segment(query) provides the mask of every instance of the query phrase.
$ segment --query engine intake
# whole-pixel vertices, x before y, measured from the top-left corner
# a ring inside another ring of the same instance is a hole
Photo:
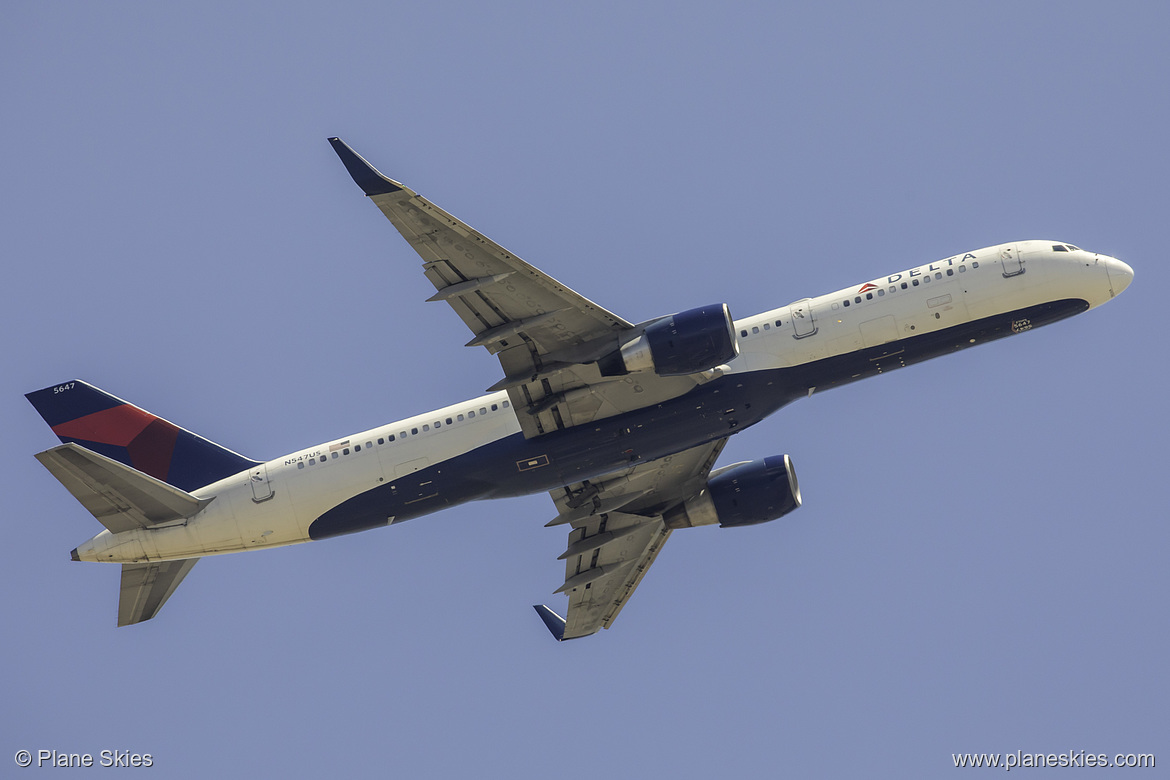
[[[713,304],[679,313],[657,320],[645,327],[641,335],[621,346],[619,350],[599,362],[601,374],[610,376],[642,371],[652,371],[661,376],[688,375],[708,370],[727,362],[739,354],[734,323],[726,304]]]
[[[777,519],[800,507],[802,502],[799,486],[791,460],[787,454],[732,465],[713,472],[705,487],[698,495],[667,511],[662,517],[668,528],[681,528],[718,523],[722,527],[735,527],[757,524]]]

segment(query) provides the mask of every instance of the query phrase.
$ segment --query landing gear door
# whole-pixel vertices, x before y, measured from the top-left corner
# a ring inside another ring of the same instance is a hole
[[[1000,249],[1000,258],[1003,269],[1003,276],[1007,278],[1020,275],[1024,273],[1024,269],[1018,248],[1015,244],[1009,244]]]
[[[794,338],[801,339],[815,334],[817,329],[811,304],[811,298],[807,298],[790,305],[790,313],[794,329]]]

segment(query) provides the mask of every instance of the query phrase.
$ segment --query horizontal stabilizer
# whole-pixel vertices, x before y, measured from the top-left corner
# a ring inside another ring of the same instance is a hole
[[[113,533],[121,532],[181,520],[194,515],[209,503],[211,499],[199,499],[186,492],[164,482],[71,442],[42,452],[35,456],[98,521]]]
[[[141,564],[126,564],[122,566],[120,594],[118,612],[118,627],[144,622],[154,617],[200,558],[187,559]]]
[[[553,636],[558,641],[563,641],[566,624],[565,619],[561,617],[550,608],[544,605],[534,605],[534,608]]]

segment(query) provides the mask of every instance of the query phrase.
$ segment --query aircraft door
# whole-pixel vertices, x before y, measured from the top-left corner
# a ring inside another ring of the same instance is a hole
[[[1000,254],[1000,258],[1003,269],[1003,276],[1007,278],[1020,275],[1024,273],[1024,269],[1018,248],[1015,244],[1009,244],[1002,248]]]
[[[811,305],[811,298],[807,298],[790,305],[790,313],[794,329],[794,338],[801,339],[815,334],[817,329]]]
[[[251,470],[249,480],[251,485],[253,496],[252,500],[256,503],[260,503],[273,498],[274,492],[268,479],[267,471],[265,463]]]

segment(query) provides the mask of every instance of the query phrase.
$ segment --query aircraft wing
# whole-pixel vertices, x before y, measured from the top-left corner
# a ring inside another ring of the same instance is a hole
[[[548,525],[572,524],[567,549],[560,557],[566,561],[565,583],[555,592],[569,594],[568,612],[563,619],[545,605],[536,606],[537,611],[558,640],[582,637],[610,627],[652,564],[672,531],[663,524],[662,513],[700,490],[727,440],[721,439],[658,460],[641,463],[597,480],[570,485],[551,493],[560,513]]]
[[[635,326],[568,288],[398,182],[385,177],[337,137],[329,139],[331,144],[356,182],[423,259],[424,273],[437,292],[427,300],[447,302],[474,335],[466,346],[483,346],[499,358],[505,377],[488,390],[507,390],[527,438],[665,401],[695,387],[696,379],[689,377],[603,377],[594,362],[619,347],[621,335]]]

